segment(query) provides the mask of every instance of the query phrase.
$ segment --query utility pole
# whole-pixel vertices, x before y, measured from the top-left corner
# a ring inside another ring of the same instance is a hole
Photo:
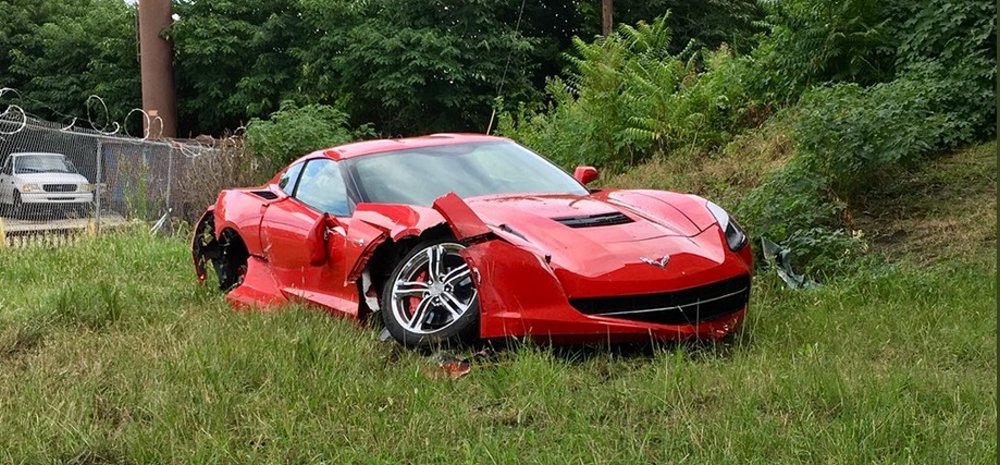
[[[161,32],[172,23],[171,0],[139,0],[138,4],[142,105],[149,118],[148,127],[144,127],[151,138],[175,138],[177,133],[176,98],[172,60],[173,56],[172,43],[160,37]]]
[[[601,0],[602,34],[605,37],[609,36],[612,32],[613,18],[613,0]]]

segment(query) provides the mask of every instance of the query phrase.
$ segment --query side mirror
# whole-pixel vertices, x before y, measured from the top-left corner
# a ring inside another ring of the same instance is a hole
[[[574,171],[573,177],[582,184],[586,185],[595,180],[599,178],[599,173],[595,167],[589,166],[578,166]]]

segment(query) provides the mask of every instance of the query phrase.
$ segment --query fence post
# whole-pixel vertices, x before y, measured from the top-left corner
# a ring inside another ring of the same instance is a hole
[[[96,161],[97,173],[94,191],[95,201],[95,231],[96,235],[100,235],[101,208],[102,186],[102,170],[103,148],[103,143],[102,139],[98,138],[97,145],[97,163]]]
[[[166,209],[169,213],[171,204],[172,176],[173,162],[173,158],[174,148],[168,145],[168,150],[167,154],[168,158],[167,177],[166,196]]]

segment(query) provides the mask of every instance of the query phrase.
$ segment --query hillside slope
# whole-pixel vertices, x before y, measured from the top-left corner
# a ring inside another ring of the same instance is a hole
[[[922,263],[943,259],[960,258],[994,260],[997,237],[997,143],[994,141],[946,154],[925,164],[903,172],[872,189],[871,193],[866,196],[864,204],[853,208],[854,223],[867,234],[874,249],[893,258],[907,258]]]
[[[881,254],[892,260],[906,259],[922,263],[946,259],[995,257],[996,229],[997,144],[994,140],[930,158],[920,165],[885,174],[859,201],[848,206],[843,218],[845,230],[859,231],[870,251]],[[783,120],[775,120],[737,138],[717,153],[679,153],[663,155],[623,173],[610,175],[602,181],[602,186],[628,188],[652,188],[694,193],[713,200],[726,207],[731,207],[771,174],[779,171],[795,152]]]

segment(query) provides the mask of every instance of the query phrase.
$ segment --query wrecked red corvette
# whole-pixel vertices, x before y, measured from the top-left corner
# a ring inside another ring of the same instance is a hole
[[[598,177],[595,168],[579,167],[571,177],[534,153],[509,140],[492,136],[442,134],[416,138],[360,142],[313,152],[293,162],[264,186],[224,190],[196,226],[193,253],[197,277],[204,282],[209,262],[227,299],[237,307],[266,307],[289,301],[302,301],[354,319],[378,314],[392,337],[407,345],[422,345],[458,339],[526,338],[555,343],[616,342],[657,339],[722,338],[742,324],[750,293],[752,258],[746,234],[722,208],[697,196],[655,190],[589,190],[582,186]]]

